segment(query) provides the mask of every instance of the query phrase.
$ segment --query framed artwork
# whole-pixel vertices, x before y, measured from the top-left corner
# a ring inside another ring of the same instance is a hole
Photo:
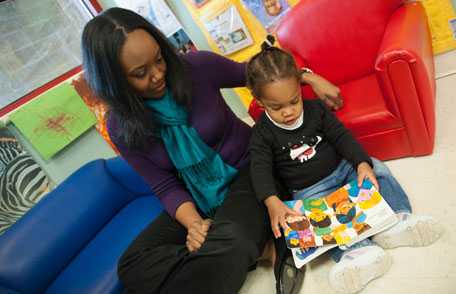
[[[176,48],[181,53],[185,53],[197,50],[196,47],[174,14],[164,0],[117,0],[116,3],[121,7],[132,10],[143,16],[145,18],[161,31]]]
[[[177,31],[182,28],[180,23],[174,14],[164,0],[116,0],[116,4],[121,7],[131,10],[139,14],[145,18],[151,23],[159,29],[164,35],[168,37],[173,34]]]
[[[204,25],[212,39],[213,39],[217,46],[224,55],[228,55],[249,46],[253,44],[253,41],[249,32],[238,11],[234,5],[230,5],[227,9],[209,19],[203,20]]]
[[[194,6],[197,8],[199,8],[203,6],[211,0],[186,0],[188,1]]]
[[[31,208],[49,192],[53,188],[53,183],[41,167],[22,146],[15,136],[7,127],[0,129],[0,189],[2,192],[0,195],[0,235],[2,234]]]
[[[422,0],[421,2],[425,8],[428,18],[428,22],[431,33],[433,50],[434,54],[438,54],[456,49],[456,13],[450,0]]]
[[[90,110],[95,116],[97,121],[95,127],[98,132],[117,154],[119,153],[116,147],[111,140],[108,132],[106,123],[107,119],[108,112],[108,108],[93,92],[89,87],[82,72],[75,77],[71,80],[71,85],[80,97]]]
[[[74,88],[69,83],[64,82],[38,97],[11,114],[10,119],[20,131],[40,154],[44,160],[48,160],[68,145],[93,126],[97,122],[96,118],[84,103]]]
[[[168,37],[168,39],[177,49],[180,53],[185,53],[198,50],[190,38],[187,34],[183,29],[179,29],[179,30],[175,32],[175,33]]]
[[[268,32],[273,32],[275,28],[281,20],[291,8],[286,0],[242,0],[243,6],[253,14],[260,22]]]

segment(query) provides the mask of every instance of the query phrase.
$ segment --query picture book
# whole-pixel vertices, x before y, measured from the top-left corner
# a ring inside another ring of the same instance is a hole
[[[356,180],[347,184],[325,197],[317,198],[300,199],[284,202],[291,208],[301,214],[300,216],[287,216],[287,223],[288,227],[284,233],[287,246],[292,250],[296,265],[303,265],[323,253],[336,246],[345,249],[358,242],[382,231],[394,225],[397,221],[395,213],[370,181],[364,180],[360,188]]]
[[[338,246],[336,245],[338,244],[332,244],[330,245],[326,245],[319,247],[312,247],[304,249],[302,248],[295,248],[291,249],[296,268],[301,268],[301,267],[322,254],[331,249]]]

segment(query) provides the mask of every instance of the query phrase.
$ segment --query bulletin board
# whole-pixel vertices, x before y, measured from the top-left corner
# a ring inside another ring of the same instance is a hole
[[[454,7],[450,0],[421,0],[427,14],[432,38],[432,45],[434,54],[440,54],[452,50],[456,48],[456,15]]]
[[[242,0],[208,0],[201,6],[194,5],[194,0],[183,0],[183,1],[195,22],[199,27],[208,41],[209,45],[214,52],[223,53],[208,31],[205,24],[205,20],[210,19],[215,15],[219,14],[230,7],[234,6],[237,10],[250,35],[252,40],[252,44],[240,50],[224,56],[238,62],[244,62],[259,51],[262,43],[268,33],[262,23],[243,5]],[[240,88],[235,88],[234,90],[240,97],[243,104],[248,108],[252,98],[249,91],[244,87]],[[290,7],[296,5],[299,0],[286,0]]]

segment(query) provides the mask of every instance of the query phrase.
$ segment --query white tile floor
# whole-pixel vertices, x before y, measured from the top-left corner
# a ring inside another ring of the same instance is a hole
[[[434,244],[428,247],[416,248],[400,248],[389,250],[394,261],[390,270],[382,277],[371,282],[361,293],[366,294],[393,294],[398,293],[429,294],[456,294],[456,288],[456,50],[435,57],[437,84],[436,123],[437,127],[435,149],[433,155],[424,157],[400,159],[386,162],[409,196],[415,213],[430,215],[441,221],[446,230],[444,236]],[[326,294],[335,293],[328,284],[327,277],[329,270],[334,263],[328,257],[324,256],[309,264],[301,294]],[[240,293],[245,294],[275,294],[274,279],[272,268],[261,267],[250,273]]]

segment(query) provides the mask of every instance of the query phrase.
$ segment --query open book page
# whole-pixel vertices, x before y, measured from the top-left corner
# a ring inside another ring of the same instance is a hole
[[[357,182],[353,181],[325,197],[288,201],[285,202],[288,206],[296,211],[300,212],[303,216],[288,216],[287,223],[289,227],[284,233],[288,248],[308,248],[334,244],[341,245],[352,244],[370,236],[389,227],[395,223],[395,214],[374,186],[366,179],[359,188]]]
[[[370,226],[370,229],[363,232],[349,242],[344,245],[340,246],[342,249],[347,248],[356,243],[367,238],[385,230],[397,223],[398,219],[395,213],[372,184],[367,179],[359,189],[356,183],[348,183],[345,187],[348,191],[350,200],[357,204],[363,211],[366,216],[365,222]]]
[[[398,221],[397,217],[396,215],[392,215],[387,218],[380,224],[376,225],[376,227],[374,227],[364,232],[350,241],[350,242],[344,245],[339,245],[339,246],[342,250],[346,250],[347,249],[354,244],[372,236],[373,236],[390,228],[395,225]]]

